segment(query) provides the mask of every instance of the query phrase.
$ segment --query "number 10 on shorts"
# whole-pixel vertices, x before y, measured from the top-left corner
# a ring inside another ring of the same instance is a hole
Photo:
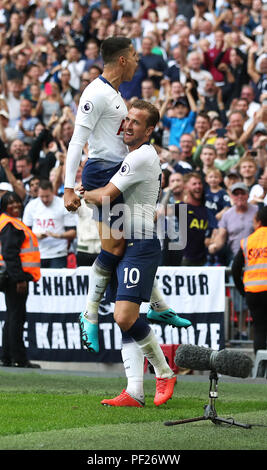
[[[128,285],[128,281],[130,284],[137,285],[140,279],[140,272],[138,268],[133,268],[129,269],[127,266],[125,269],[124,267],[124,284]]]

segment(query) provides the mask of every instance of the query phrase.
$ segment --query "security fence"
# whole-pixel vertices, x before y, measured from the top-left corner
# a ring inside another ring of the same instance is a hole
[[[253,336],[252,319],[244,297],[242,297],[235,286],[231,273],[231,269],[226,267],[226,283],[225,281],[226,295],[225,320],[225,342],[233,346],[248,347],[252,347],[253,343]]]

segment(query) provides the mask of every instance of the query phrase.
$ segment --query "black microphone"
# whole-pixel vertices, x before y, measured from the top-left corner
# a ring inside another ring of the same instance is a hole
[[[251,358],[245,354],[239,352],[235,352],[224,349],[220,351],[216,351],[209,348],[183,344],[177,348],[175,359],[175,364],[183,368],[194,370],[212,370],[224,375],[228,375],[234,377],[239,377],[244,378],[248,377],[251,373],[253,362]]]

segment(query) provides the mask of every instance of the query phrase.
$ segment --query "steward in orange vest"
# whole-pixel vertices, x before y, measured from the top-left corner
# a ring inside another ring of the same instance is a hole
[[[235,257],[232,267],[232,272],[236,287],[243,296],[246,292],[255,293],[267,291],[267,206],[265,206],[256,213],[254,221],[254,232],[246,238],[242,239],[240,243],[241,246],[239,251]]]
[[[245,262],[243,281],[245,292],[261,292],[267,290],[267,227],[260,226],[255,232],[248,237],[241,240],[241,246]]]
[[[20,249],[19,255],[21,263],[22,270],[26,273],[28,273],[32,276],[32,280],[36,282],[40,279],[41,275],[40,266],[40,254],[38,244],[38,240],[35,234],[23,222],[16,218],[10,216],[3,212],[0,217],[0,233],[6,225],[10,223],[17,229],[23,231],[25,237]],[[9,271],[8,264],[3,257],[1,247],[0,248],[0,267],[5,268]]]
[[[254,218],[254,225],[255,231],[249,236],[241,241],[241,246],[239,251],[235,256],[232,267],[232,272],[235,284],[241,295],[245,296],[247,305],[253,320],[254,336],[254,350],[255,354],[260,349],[266,349],[267,345],[267,253],[267,206],[259,209]]]
[[[0,216],[0,267],[6,269],[8,276],[6,283],[3,288],[5,297],[6,311],[2,337],[2,366],[29,367],[41,367],[37,364],[33,364],[28,360],[27,353],[23,338],[24,325],[26,320],[26,305],[28,294],[28,287],[29,281],[38,281],[41,275],[40,266],[40,255],[37,238],[29,228],[20,219],[23,207],[21,198],[14,192],[6,192],[1,198],[0,204],[2,212]]]

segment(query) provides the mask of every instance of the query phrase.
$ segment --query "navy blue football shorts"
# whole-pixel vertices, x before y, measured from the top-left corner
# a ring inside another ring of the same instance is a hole
[[[110,180],[117,172],[120,168],[122,163],[116,164],[111,162],[88,159],[84,167],[82,174],[82,184],[85,190],[89,191],[103,187],[108,184]],[[97,207],[92,205],[93,211],[93,219],[99,222],[105,222],[109,226],[121,217],[122,217],[122,212],[118,213],[116,212],[116,216],[111,215],[107,207],[102,208],[101,206]],[[123,204],[123,198],[122,194],[110,204],[110,210],[117,204]]]
[[[118,284],[116,300],[117,301],[127,300],[136,303],[140,305],[143,302],[149,302],[156,273],[160,260],[161,249],[159,240],[155,238],[154,239],[142,240],[126,240],[126,246],[125,253],[117,268],[117,276]]]

